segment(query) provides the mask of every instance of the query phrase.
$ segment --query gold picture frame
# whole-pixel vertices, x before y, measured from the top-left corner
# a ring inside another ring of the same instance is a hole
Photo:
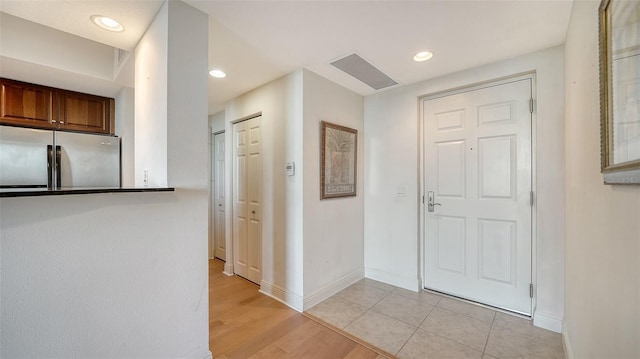
[[[343,197],[356,196],[357,176],[357,145],[358,131],[347,127],[323,121],[321,123],[321,155],[320,162],[321,166],[320,183],[320,199],[336,198]]]
[[[640,2],[624,0],[602,0],[599,9],[600,103],[601,127],[601,170],[606,184],[640,184]]]

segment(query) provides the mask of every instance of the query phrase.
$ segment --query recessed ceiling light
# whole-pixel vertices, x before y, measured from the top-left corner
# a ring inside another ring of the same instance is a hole
[[[223,71],[218,69],[214,69],[209,72],[209,74],[213,77],[218,78],[222,78],[226,77],[226,73]]]
[[[413,58],[414,61],[419,62],[425,61],[430,59],[433,55],[434,54],[428,51],[422,51],[417,53],[416,53]]]
[[[124,31],[124,26],[117,21],[109,17],[104,16],[100,15],[94,15],[90,17],[93,23],[102,28],[106,30],[118,32]]]

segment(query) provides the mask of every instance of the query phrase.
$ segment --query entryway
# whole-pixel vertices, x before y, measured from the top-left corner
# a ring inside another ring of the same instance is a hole
[[[225,210],[225,131],[212,134],[212,177],[212,207],[213,205],[212,214],[213,232],[214,236],[213,245],[213,252],[210,257],[214,257],[225,261],[227,260],[226,253]]]
[[[262,181],[262,151],[261,118],[259,115],[233,124],[233,145],[232,202],[233,206],[232,210],[233,268],[235,274],[243,277],[255,283],[259,284],[262,278]]]
[[[528,75],[427,97],[421,99],[424,153],[423,177],[424,199],[423,279],[425,288],[448,294],[526,315],[531,315],[533,291],[532,270],[532,226],[533,184],[532,137],[534,75]]]

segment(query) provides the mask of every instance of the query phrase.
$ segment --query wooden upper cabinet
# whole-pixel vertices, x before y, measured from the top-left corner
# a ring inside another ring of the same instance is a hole
[[[60,91],[60,130],[66,130],[87,131],[108,134],[112,132],[114,117],[114,99],[67,91]]]
[[[10,124],[31,127],[56,129],[57,125],[57,116],[58,114],[56,89],[4,79],[0,79],[0,124]]]
[[[114,122],[115,108],[114,99],[59,89],[0,78],[0,124],[4,124],[27,127],[108,134],[113,134],[115,130]]]

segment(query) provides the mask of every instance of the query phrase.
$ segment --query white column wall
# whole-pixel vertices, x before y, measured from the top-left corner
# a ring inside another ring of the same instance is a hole
[[[534,318],[536,324],[559,332],[563,315],[564,289],[564,162],[562,154],[564,150],[564,88],[563,47],[560,46],[508,60],[387,91],[365,98],[365,223],[365,276],[416,291],[421,284],[419,222],[418,214],[420,206],[419,169],[419,117],[418,98],[423,95],[535,70],[537,83],[536,102],[536,124],[537,146],[535,156],[537,192],[535,213],[537,220],[534,252],[538,255],[534,270],[537,299]],[[396,197],[398,186],[406,186],[406,197]]]
[[[169,28],[168,7],[169,2],[165,2],[135,49],[135,146],[135,186],[141,187],[145,185],[144,180],[144,170],[148,171],[148,187],[162,187],[167,185],[167,92],[168,80],[167,76],[168,62],[168,34]]]
[[[566,43],[566,144],[565,148],[566,164],[566,283],[565,316],[563,331],[568,358],[640,358],[640,186],[604,185],[600,167],[600,131],[598,37],[598,9],[600,1],[579,1],[574,2]]]
[[[263,199],[262,252],[262,275],[261,290],[298,310],[302,310],[303,302],[303,256],[302,233],[303,154],[302,101],[302,69],[269,83],[231,101],[225,106],[226,136],[226,213],[227,219],[226,226],[227,248],[232,248],[232,157],[233,149],[232,123],[242,118],[261,112],[262,116]],[[297,176],[287,177],[285,173],[285,163],[291,161],[296,162]],[[224,271],[229,274],[233,273],[232,260],[228,260]]]
[[[308,70],[304,70],[303,78],[304,98],[303,106],[304,128],[303,140],[304,148],[304,168],[298,168],[300,164],[296,163],[296,176],[304,176],[304,227],[304,310],[309,308],[364,277],[364,184],[366,180],[364,173],[364,104],[363,97],[332,82]],[[320,200],[320,166],[321,124],[322,120],[358,130],[357,167],[357,184],[355,197],[350,197]]]

